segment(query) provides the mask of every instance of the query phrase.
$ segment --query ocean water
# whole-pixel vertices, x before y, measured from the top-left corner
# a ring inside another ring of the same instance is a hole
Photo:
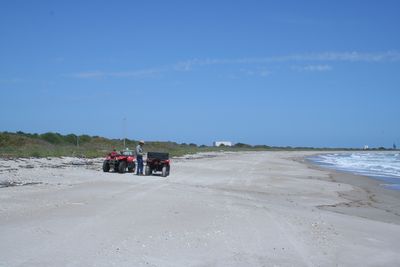
[[[382,181],[382,185],[389,189],[400,190],[400,152],[350,152],[348,153],[341,153],[323,154],[308,158],[313,162],[317,163],[319,165],[341,171],[349,172],[354,174],[358,174],[372,177],[381,181]]]

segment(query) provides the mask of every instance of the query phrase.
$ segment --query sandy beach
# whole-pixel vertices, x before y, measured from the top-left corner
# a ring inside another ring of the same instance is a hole
[[[365,177],[331,171],[310,165],[304,158],[313,152],[243,152],[238,153],[209,153],[173,159],[170,176],[166,178],[158,176],[138,176],[131,174],[103,173],[101,169],[102,159],[53,158],[35,159],[0,159],[0,266],[285,266],[400,266],[400,191],[387,190],[380,186],[378,181]]]

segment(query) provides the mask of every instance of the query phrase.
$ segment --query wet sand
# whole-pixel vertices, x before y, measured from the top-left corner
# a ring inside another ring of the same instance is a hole
[[[379,220],[391,223],[400,224],[400,191],[389,189],[384,187],[385,182],[366,176],[356,175],[346,172],[341,172],[315,165],[311,162],[303,157],[304,158],[297,158],[296,160],[307,165],[310,168],[329,172],[329,178],[324,180],[340,183],[348,184],[354,186],[352,191],[338,192],[339,196],[345,199],[342,203],[338,203],[333,205],[321,206],[322,208],[350,215],[354,215],[374,220]]]

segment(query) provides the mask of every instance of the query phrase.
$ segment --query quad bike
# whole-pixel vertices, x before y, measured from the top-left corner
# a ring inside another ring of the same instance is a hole
[[[126,171],[130,172],[134,172],[136,163],[136,158],[133,151],[126,149],[128,150],[120,151],[120,153],[114,151],[110,153],[109,153],[103,163],[103,171],[105,172],[109,172],[111,168],[114,172],[125,173]]]

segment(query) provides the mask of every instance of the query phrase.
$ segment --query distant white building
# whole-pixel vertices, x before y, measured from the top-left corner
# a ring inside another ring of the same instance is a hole
[[[222,145],[224,146],[228,146],[230,147],[232,146],[232,142],[228,141],[217,141],[213,142],[213,145],[216,147],[218,147]]]
[[[369,148],[369,146],[368,145],[364,145],[364,150],[368,150]]]

